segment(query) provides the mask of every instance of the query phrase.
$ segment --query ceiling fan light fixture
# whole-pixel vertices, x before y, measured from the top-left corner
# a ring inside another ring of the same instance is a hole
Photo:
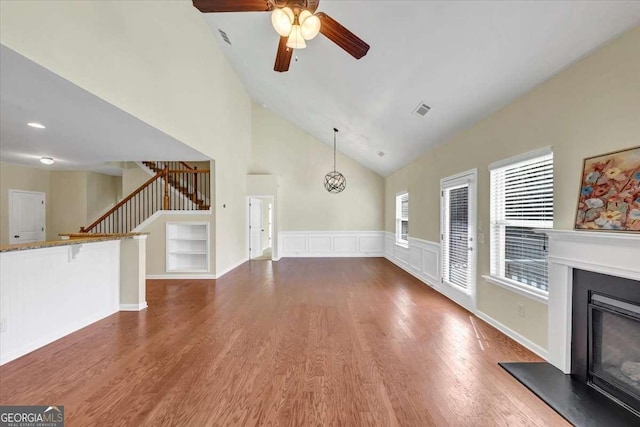
[[[286,46],[293,49],[301,49],[306,48],[306,44],[305,39],[302,34],[301,25],[293,25],[287,41]]]
[[[305,40],[310,40],[317,36],[320,30],[321,22],[319,18],[315,15],[311,14],[311,12],[305,10],[299,14],[299,21],[301,25],[301,29],[302,35]]]
[[[272,24],[277,33],[282,36],[285,37],[289,36],[291,32],[294,19],[294,14],[292,10],[288,7],[282,8],[277,8],[273,11],[271,16]]]

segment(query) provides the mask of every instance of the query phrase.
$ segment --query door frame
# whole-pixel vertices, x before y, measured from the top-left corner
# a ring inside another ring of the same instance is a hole
[[[477,305],[477,272],[478,244],[477,239],[478,205],[477,201],[478,175],[477,168],[468,170],[440,179],[440,258],[441,262],[440,271],[440,290],[448,297],[471,312],[475,312]],[[472,249],[469,259],[470,264],[469,269],[470,284],[468,293],[453,285],[444,284],[444,271],[443,267],[444,253],[445,248],[444,243],[445,209],[444,190],[445,184],[453,184],[454,187],[457,183],[461,184],[468,183],[469,193],[469,244]]]
[[[272,236],[271,247],[272,253],[271,260],[276,261],[279,259],[277,255],[277,231],[276,226],[277,222],[275,197],[272,195],[247,195],[245,202],[246,215],[245,226],[245,231],[246,237],[245,241],[246,245],[245,252],[247,260],[251,260],[251,254],[249,249],[251,244],[250,223],[250,199],[255,198],[266,199],[262,202],[267,202],[272,204],[272,213],[273,217],[272,230]]]
[[[41,195],[43,199],[44,203],[44,210],[43,235],[43,240],[46,241],[46,224],[47,200],[45,192],[23,190],[13,189],[9,189],[8,192],[8,230],[9,244],[14,244],[13,231],[13,223],[14,219],[13,214],[13,193],[25,193]]]

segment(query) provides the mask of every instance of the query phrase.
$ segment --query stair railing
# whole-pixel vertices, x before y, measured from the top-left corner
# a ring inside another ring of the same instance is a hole
[[[177,172],[170,177],[170,184],[181,190],[179,191],[194,203],[205,206],[210,206],[210,171],[207,169],[200,170],[196,167],[188,164],[183,161],[144,161],[143,164],[148,168],[155,172],[159,171],[166,167],[171,171]]]
[[[80,233],[106,233],[110,234],[130,232],[156,212],[160,210],[202,210],[210,208],[208,201],[198,198],[198,180],[204,188],[205,194],[209,194],[210,184],[210,171],[193,169],[169,169],[168,165],[157,171],[155,175],[143,184],[88,226],[80,229]],[[185,193],[187,191],[182,184],[185,180],[180,178],[185,174],[194,189],[193,194]]]

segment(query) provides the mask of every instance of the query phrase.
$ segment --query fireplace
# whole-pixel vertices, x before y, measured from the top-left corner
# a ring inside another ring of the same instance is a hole
[[[548,362],[506,362],[500,364],[503,368],[575,426],[640,426],[639,396],[640,354],[640,255],[640,234],[624,233],[592,232],[554,229],[538,231],[549,236],[548,341],[547,351],[538,351]]]
[[[571,375],[576,379],[590,386],[628,409],[640,414],[640,282],[634,280],[577,269],[573,269],[572,325],[571,362]]]

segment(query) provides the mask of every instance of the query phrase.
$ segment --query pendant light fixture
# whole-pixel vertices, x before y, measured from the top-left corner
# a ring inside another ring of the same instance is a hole
[[[325,175],[324,181],[324,185],[326,190],[331,193],[340,193],[345,189],[346,185],[346,179],[341,173],[336,170],[336,136],[338,132],[338,129],[334,128],[334,164],[333,171],[329,172]]]

